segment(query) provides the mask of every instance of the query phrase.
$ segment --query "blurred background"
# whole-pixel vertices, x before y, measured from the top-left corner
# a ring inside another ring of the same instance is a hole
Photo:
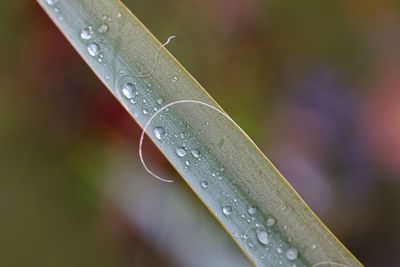
[[[395,0],[366,1],[354,0],[321,1],[211,0],[125,0],[126,4],[161,41],[174,33],[178,37],[168,48],[252,138],[333,232],[367,266],[400,266],[398,254],[400,250],[400,2]],[[176,180],[174,185],[162,184],[144,172],[138,161],[137,150],[140,129],[99,81],[34,1],[1,1],[0,6],[0,167],[0,266],[7,266],[157,266],[249,266],[247,262],[194,195],[149,142],[145,145],[146,160],[165,177]]]

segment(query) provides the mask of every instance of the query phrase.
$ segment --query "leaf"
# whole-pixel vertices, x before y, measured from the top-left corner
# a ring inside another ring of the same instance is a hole
[[[225,115],[217,104],[197,82],[119,0],[39,0],[41,5],[86,62],[112,93],[139,124],[143,127],[148,123],[147,133],[160,150],[244,252],[252,263],[258,266],[362,266],[343,246],[315,215],[265,156],[242,130]],[[191,101],[173,103],[182,100]]]

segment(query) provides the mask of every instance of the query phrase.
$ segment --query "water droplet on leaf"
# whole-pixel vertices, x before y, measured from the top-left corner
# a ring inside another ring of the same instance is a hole
[[[98,55],[100,52],[100,48],[98,44],[96,43],[92,43],[87,46],[87,50],[89,54],[90,55],[94,57]]]
[[[84,29],[83,28],[80,32],[80,35],[81,39],[86,40],[87,40],[91,39],[93,35],[93,31],[92,27],[88,27]]]
[[[129,99],[133,98],[135,89],[136,89],[133,83],[129,82],[128,82],[124,84],[122,88],[122,94],[128,99]]]
[[[232,214],[233,210],[231,206],[224,206],[222,210],[224,214],[224,215],[228,216]]]
[[[52,5],[53,5],[57,4],[59,0],[46,0],[47,4]]]
[[[184,147],[180,147],[176,149],[176,153],[179,157],[183,158],[182,157],[186,156],[187,152],[185,148]]]
[[[262,244],[265,245],[267,245],[269,242],[269,236],[267,232],[263,230],[257,230],[256,232],[258,241]]]
[[[99,26],[98,30],[100,33],[104,33],[108,31],[109,26],[107,24],[103,24]]]
[[[162,127],[155,127],[153,131],[154,134],[157,139],[160,140],[164,137],[165,137],[166,133],[165,129]]]
[[[195,149],[191,150],[191,153],[193,157],[198,158],[200,157],[200,151],[198,149]]]
[[[271,217],[266,220],[266,225],[269,227],[274,225],[276,221],[274,218]]]
[[[249,207],[248,209],[248,213],[252,215],[256,214],[257,209],[255,208],[257,207]]]
[[[293,261],[291,260],[295,260],[298,256],[298,250],[295,248],[289,248],[286,252],[286,257],[287,259]]]
[[[254,243],[250,238],[247,243],[248,246],[253,249],[254,247],[255,249],[255,244]]]
[[[206,188],[207,188],[209,184],[208,183],[208,182],[204,180],[204,181],[201,182],[201,187],[205,189]]]

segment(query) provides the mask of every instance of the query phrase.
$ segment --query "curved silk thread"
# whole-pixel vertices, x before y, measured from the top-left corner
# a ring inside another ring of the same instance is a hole
[[[166,42],[163,43],[158,49],[155,56],[154,63],[152,67],[152,68],[149,73],[145,74],[138,74],[128,75],[131,76],[139,78],[146,78],[152,75],[154,72],[157,66],[158,62],[159,55],[161,51],[161,49],[166,47],[170,42],[170,41],[176,37],[176,36],[173,35],[169,37]]]
[[[143,158],[142,152],[142,148],[144,139],[144,135],[147,129],[154,118],[163,111],[167,108],[178,104],[189,103],[193,103],[202,105],[212,109],[216,111],[221,114],[234,124],[237,125],[228,115],[221,110],[209,104],[200,101],[194,100],[179,100],[170,103],[164,106],[152,115],[143,128],[140,138],[139,147],[139,154],[140,160],[145,170],[151,175],[160,181],[170,183],[174,181],[166,179],[165,179],[157,175],[148,168]]]

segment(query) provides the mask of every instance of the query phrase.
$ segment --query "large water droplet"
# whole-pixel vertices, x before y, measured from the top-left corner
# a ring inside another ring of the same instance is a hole
[[[52,5],[53,5],[57,4],[59,0],[46,0],[47,4]]]
[[[248,209],[248,213],[252,215],[256,214],[257,209],[255,208],[257,207],[249,207]]]
[[[129,82],[128,82],[124,84],[122,88],[122,94],[128,99],[129,99],[133,98],[135,89],[136,89],[133,83]]]
[[[222,210],[225,215],[228,216],[232,214],[233,210],[231,206],[224,206]]]
[[[193,157],[198,158],[200,157],[200,151],[198,149],[195,149],[191,150],[191,153]]]
[[[98,44],[96,43],[92,43],[87,46],[87,50],[90,55],[94,57],[98,55],[100,52],[100,48]]]
[[[185,148],[183,147],[179,147],[176,149],[176,153],[179,157],[183,157],[187,155],[187,152]]]
[[[258,241],[262,244],[265,245],[267,245],[269,242],[269,236],[267,232],[263,230],[257,230],[256,232]]]
[[[287,259],[292,261],[293,260],[297,259],[298,255],[298,250],[295,248],[289,248],[286,252],[286,257]]]
[[[153,131],[154,134],[157,139],[160,140],[164,137],[165,137],[166,133],[165,129],[162,127],[155,127]]]
[[[91,39],[93,35],[93,31],[92,27],[88,27],[84,29],[83,28],[80,32],[80,35],[81,39],[86,40],[87,40]]]

